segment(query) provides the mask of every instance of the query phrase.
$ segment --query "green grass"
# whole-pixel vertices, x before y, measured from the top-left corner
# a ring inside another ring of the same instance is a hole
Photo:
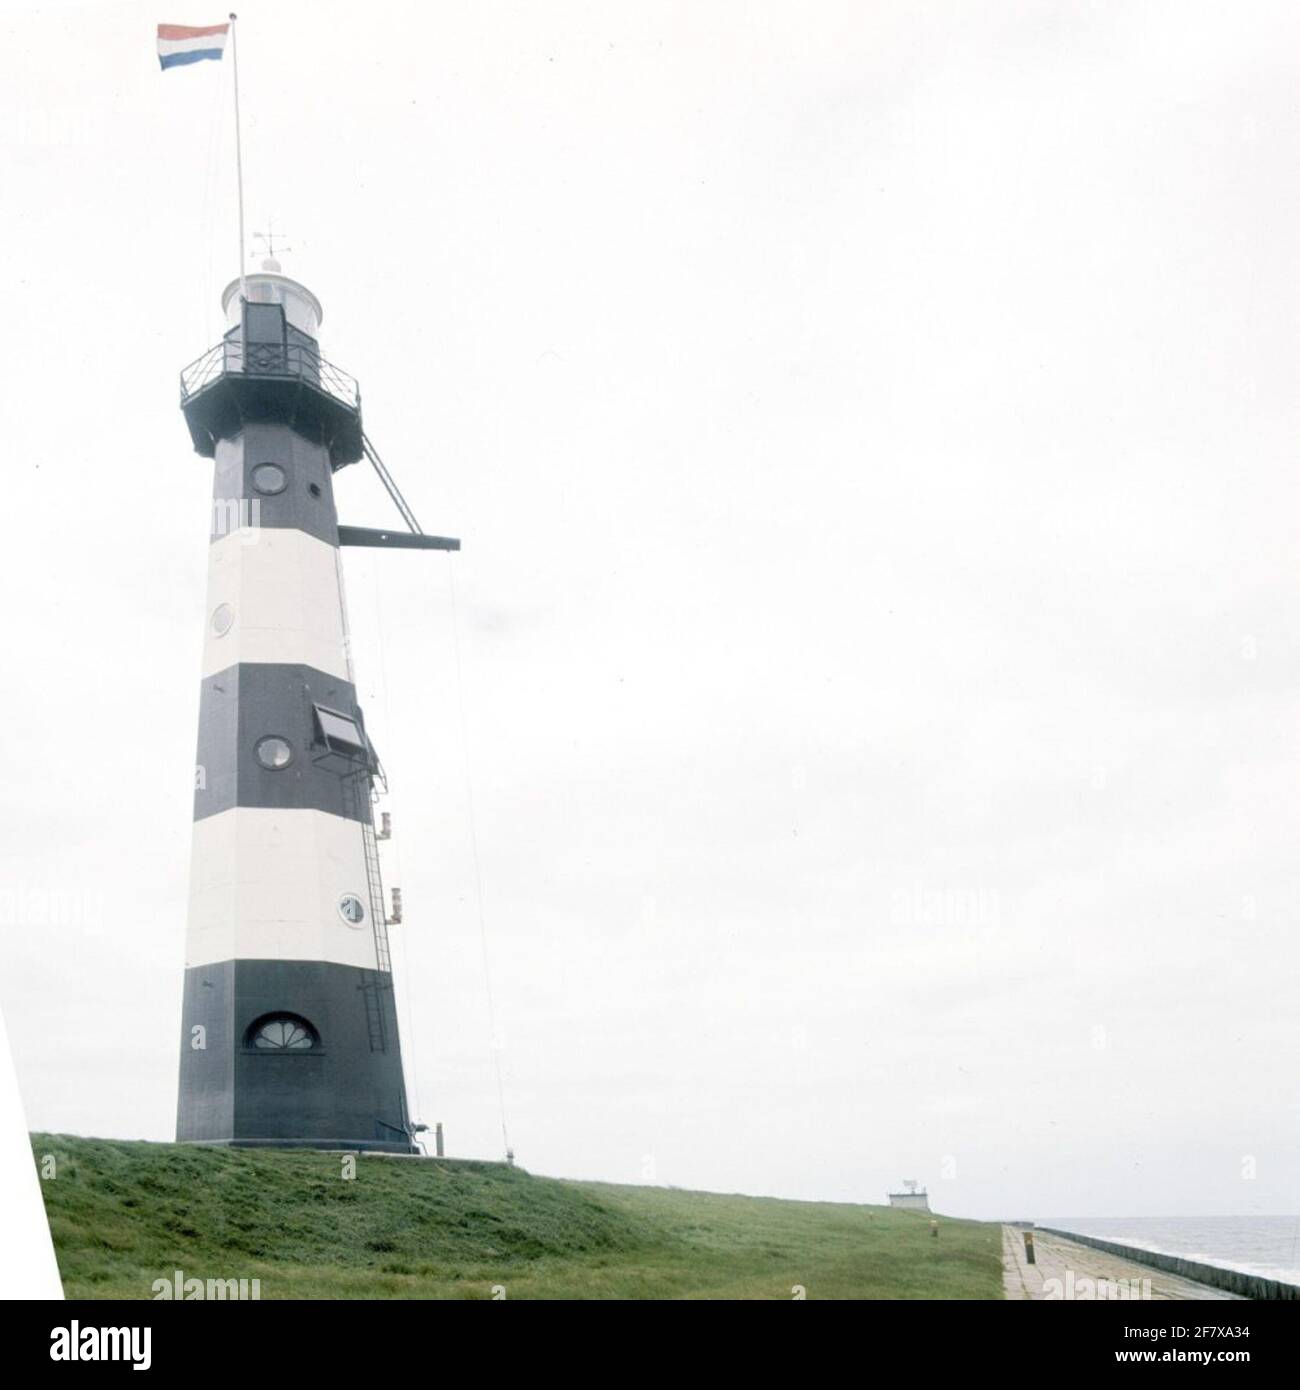
[[[1001,1298],[999,1226],[940,1217],[937,1240],[923,1214],[844,1204],[817,1203],[548,1179],[494,1164],[418,1162],[361,1156],[354,1181],[341,1178],[341,1155],[306,1152],[233,1150],[33,1135],[34,1154],[55,1156],[57,1174],[42,1185],[66,1295],[84,1298],[149,1298],[153,1281],[181,1269],[186,1277],[260,1279],[262,1298],[491,1298],[493,1285],[504,1285],[507,1298],[790,1298],[797,1284],[812,1298]]]

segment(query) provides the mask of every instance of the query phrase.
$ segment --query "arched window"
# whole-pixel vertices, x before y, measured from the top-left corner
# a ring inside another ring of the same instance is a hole
[[[263,1015],[251,1025],[246,1036],[246,1046],[260,1051],[277,1052],[289,1051],[300,1052],[320,1047],[319,1035],[313,1025],[300,1016],[286,1013]]]

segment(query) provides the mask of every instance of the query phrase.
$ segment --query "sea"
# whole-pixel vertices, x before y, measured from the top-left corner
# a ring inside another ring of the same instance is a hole
[[[1037,1221],[1038,1225],[1114,1241],[1123,1244],[1300,1285],[1300,1216],[1210,1216],[1204,1217],[1044,1218]]]

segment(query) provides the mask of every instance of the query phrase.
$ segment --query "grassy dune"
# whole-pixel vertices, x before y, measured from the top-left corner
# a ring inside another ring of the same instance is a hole
[[[202,1148],[32,1135],[35,1156],[55,1155],[57,1175],[42,1184],[66,1294],[85,1298],[149,1298],[153,1281],[180,1269],[187,1277],[260,1279],[262,1298],[490,1298],[496,1284],[511,1298],[791,1298],[797,1284],[812,1298],[1000,1298],[1001,1291],[999,1226],[940,1218],[940,1237],[932,1238],[926,1216],[883,1208],[564,1181],[490,1164],[421,1162],[360,1157],[353,1180],[343,1180],[339,1155]]]

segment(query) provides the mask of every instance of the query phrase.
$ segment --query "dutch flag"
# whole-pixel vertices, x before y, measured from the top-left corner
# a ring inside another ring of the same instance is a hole
[[[230,24],[200,27],[169,24],[158,24],[157,29],[157,46],[160,65],[163,70],[208,59],[221,60]]]

